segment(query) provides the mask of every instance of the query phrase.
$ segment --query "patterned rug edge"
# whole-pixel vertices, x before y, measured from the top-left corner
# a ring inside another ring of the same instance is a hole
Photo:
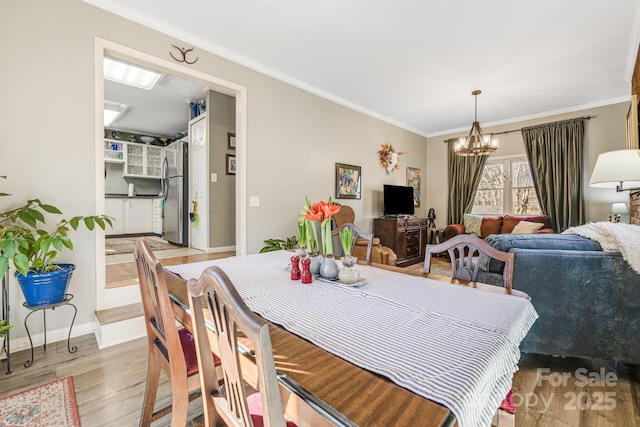
[[[57,383],[62,383],[62,393],[61,400],[63,400],[63,404],[66,420],[66,424],[62,425],[58,423],[54,424],[46,424],[40,423],[39,426],[44,427],[80,427],[80,422],[72,376],[68,376],[63,378],[58,379],[24,390],[15,393],[4,397],[0,398],[0,402],[4,403],[3,411],[9,405],[5,404],[10,400],[15,399],[22,395],[26,395],[40,389],[53,386]],[[4,419],[0,419],[0,425],[4,425]],[[12,424],[6,424],[9,426]]]

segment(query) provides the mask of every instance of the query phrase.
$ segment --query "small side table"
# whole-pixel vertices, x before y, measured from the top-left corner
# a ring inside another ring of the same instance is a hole
[[[71,332],[77,313],[77,307],[73,304],[69,302],[75,297],[71,294],[65,294],[64,298],[62,301],[52,304],[37,306],[30,306],[25,302],[23,306],[32,311],[25,317],[24,324],[30,342],[31,354],[31,359],[24,362],[24,367],[27,368],[33,364],[34,358],[34,349],[33,344],[27,324],[29,317],[37,311],[42,311],[43,315],[44,333],[44,343],[43,348],[46,352],[46,346],[47,342],[46,335],[46,310],[49,309],[53,310],[60,306],[70,306],[74,308],[74,313],[69,330],[67,344],[69,353],[75,353],[78,347],[70,345],[70,338]]]

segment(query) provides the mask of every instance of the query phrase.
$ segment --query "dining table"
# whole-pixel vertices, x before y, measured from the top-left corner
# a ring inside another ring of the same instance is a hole
[[[309,285],[291,279],[290,268],[292,252],[276,251],[166,267],[166,279],[177,320],[191,330],[191,318],[185,281],[198,279],[207,266],[215,265],[225,271],[249,308],[268,321],[285,413],[300,426],[453,426],[470,427],[490,425],[503,399],[511,389],[511,383],[520,355],[518,346],[538,316],[526,294],[513,290],[509,293],[503,288],[393,267],[361,262],[358,267],[362,279],[355,287],[317,277]],[[256,387],[256,371],[250,348],[242,359],[243,376],[251,386]]]

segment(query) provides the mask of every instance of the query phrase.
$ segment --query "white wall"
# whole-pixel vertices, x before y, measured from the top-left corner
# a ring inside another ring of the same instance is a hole
[[[96,154],[95,129],[103,124],[94,122],[94,41],[98,37],[168,60],[172,43],[183,47],[185,43],[75,0],[44,1],[26,0],[18,2],[0,2],[0,16],[6,17],[0,29],[1,72],[0,125],[2,132],[0,147],[0,175],[8,175],[8,180],[0,183],[0,190],[15,196],[0,199],[1,210],[30,198],[39,198],[57,206],[69,216],[95,213],[97,187],[95,165]],[[248,94],[247,141],[247,196],[260,196],[260,208],[248,208],[247,223],[248,253],[256,253],[268,237],[293,235],[297,213],[307,195],[313,200],[326,199],[335,194],[335,162],[362,166],[363,199],[344,201],[354,208],[358,225],[370,231],[372,218],[381,214],[381,191],[383,183],[406,184],[405,166],[426,169],[426,138],[349,109],[196,48],[197,63],[187,67],[245,86]],[[94,232],[78,231],[73,234],[75,250],[64,254],[60,259],[78,264],[70,288],[79,309],[76,325],[93,323],[96,301],[96,269],[96,242],[102,238]],[[376,152],[384,142],[410,154],[401,156],[401,169],[388,176],[379,166]],[[26,312],[21,306],[23,298],[12,279],[13,338],[24,337],[22,322]],[[49,330],[67,328],[70,318],[60,310],[48,318]],[[426,215],[425,203],[415,214]],[[427,195],[423,185],[422,201]]]
[[[588,185],[598,154],[608,151],[626,148],[626,116],[629,104],[625,102],[591,109],[519,122],[488,128],[482,128],[486,132],[500,132],[577,117],[590,116],[591,120],[585,121],[584,172],[584,187],[586,218],[587,221],[607,221],[612,202],[629,202],[629,193],[617,193],[613,190],[592,188]],[[435,209],[437,214],[436,225],[440,227],[446,227],[447,215],[448,181],[447,174],[447,145],[444,141],[453,137],[466,136],[467,132],[429,138],[427,152],[428,167],[426,172],[427,190],[427,205]],[[500,148],[490,157],[521,155],[526,156],[521,131],[500,135]]]

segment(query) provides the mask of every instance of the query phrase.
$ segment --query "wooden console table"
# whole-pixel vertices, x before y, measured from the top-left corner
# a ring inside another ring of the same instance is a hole
[[[427,242],[427,218],[397,217],[383,217],[374,219],[373,229],[374,235],[380,239],[381,244],[390,248],[397,254],[397,266],[402,267],[424,261],[425,249]]]

